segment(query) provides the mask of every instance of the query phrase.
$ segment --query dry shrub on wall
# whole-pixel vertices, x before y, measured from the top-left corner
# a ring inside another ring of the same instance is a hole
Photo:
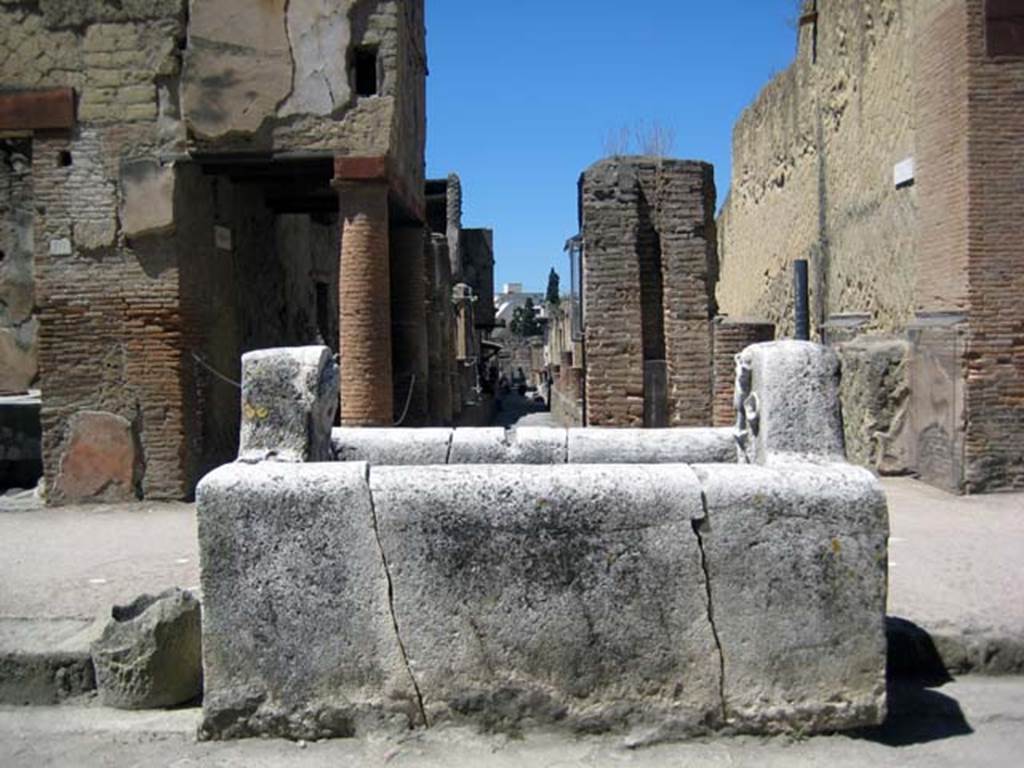
[[[676,132],[674,128],[656,120],[648,122],[640,120],[632,127],[624,125],[616,129],[610,129],[605,135],[602,145],[603,156],[610,157],[634,154],[663,158],[671,155],[676,141]]]

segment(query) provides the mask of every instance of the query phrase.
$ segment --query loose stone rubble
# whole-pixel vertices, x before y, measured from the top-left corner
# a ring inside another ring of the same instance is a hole
[[[636,743],[721,730],[802,733],[877,725],[885,716],[886,503],[875,476],[844,462],[835,355],[815,344],[757,344],[739,356],[748,452],[756,464],[723,449],[718,431],[665,430],[648,451],[630,431],[432,430],[415,442],[399,431],[342,430],[334,434],[335,450],[349,462],[230,464],[206,476],[198,491],[204,613],[204,739],[265,735],[307,739],[464,722],[511,733],[542,724],[584,733],[614,731]],[[293,446],[311,437],[299,420],[278,436]],[[679,460],[679,445],[695,450],[693,459]],[[352,461],[371,455],[392,466]]]
[[[175,706],[197,699],[202,692],[201,637],[200,603],[190,592],[172,589],[155,596],[144,594],[126,606],[114,606],[111,619],[98,639],[93,643],[91,653],[101,700],[105,705],[125,709],[143,709]]]

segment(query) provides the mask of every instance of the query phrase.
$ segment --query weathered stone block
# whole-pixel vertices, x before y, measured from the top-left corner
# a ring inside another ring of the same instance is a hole
[[[355,734],[370,728],[466,721],[513,732],[526,725],[556,724],[579,731],[627,731],[634,742],[677,737],[721,727],[757,732],[810,732],[877,724],[885,711],[886,508],[878,483],[868,471],[843,464],[791,462],[782,468],[720,465],[500,465],[370,467],[361,463],[228,465],[206,477],[198,490],[204,597],[204,737],[282,735],[300,738]]]
[[[142,160],[124,164],[121,169],[121,194],[120,215],[122,230],[129,239],[146,235],[173,232],[174,219],[175,171],[173,165],[161,165],[157,160]]]
[[[20,393],[29,389],[36,380],[38,372],[37,349],[38,321],[34,318],[17,328],[0,328],[0,394],[9,393]]]
[[[326,116],[348,103],[351,93],[345,55],[324,55],[329,51],[347,51],[351,36],[348,7],[333,0],[289,0],[286,21],[294,68],[293,85],[290,95],[281,107],[281,115],[305,114]]]
[[[92,646],[92,656],[100,698],[105,705],[125,709],[137,709],[170,707],[196,699],[202,692],[201,618],[199,601],[188,592],[173,588],[156,596],[142,595],[128,605],[113,607],[111,618],[100,637]]]
[[[127,419],[112,413],[84,411],[73,416],[70,422],[70,435],[61,458],[51,497],[55,501],[70,503],[86,501],[127,501],[137,498],[140,473],[137,443],[131,424]]]
[[[373,468],[370,479],[381,542],[391,573],[396,623],[429,720],[470,719],[491,727],[514,729],[525,723],[561,723],[586,731],[652,726],[678,733],[701,730],[720,714],[718,655],[708,618],[698,542],[690,522],[703,514],[698,480],[687,466],[574,467],[562,466]]]
[[[75,221],[73,225],[73,238],[75,246],[81,250],[90,251],[113,246],[116,240],[117,226],[116,219],[112,216],[94,220],[83,220]]]
[[[239,460],[249,462],[269,460],[295,462],[331,460],[331,430],[338,405],[338,373],[329,348],[316,346],[262,350],[248,353],[242,356],[242,415]]]
[[[335,457],[341,461],[365,461],[372,465],[426,465],[447,463],[453,430],[449,428],[379,428],[341,427],[332,429],[332,445]]]
[[[216,139],[234,132],[254,133],[292,90],[294,69],[285,21],[286,0],[267,0],[257,3],[225,3],[218,0],[190,0],[189,43],[185,52],[182,82],[182,107],[187,124],[192,132],[203,138]]]
[[[736,446],[733,430],[704,428],[629,429],[587,427],[568,429],[568,462],[574,464],[648,464],[718,462],[734,463],[736,459]]]
[[[509,462],[519,464],[565,464],[567,460],[568,431],[564,428],[542,427],[527,427],[514,428],[509,434]]]
[[[910,385],[908,364],[911,348],[907,340],[881,337],[862,337],[840,345],[836,349],[842,363],[841,395],[846,447],[850,461],[884,474],[901,474],[910,469],[909,420]]]
[[[501,464],[508,463],[508,455],[509,449],[506,430],[501,427],[482,427],[478,428],[459,428],[454,430],[448,464]]]
[[[376,533],[365,463],[235,465],[221,467],[202,480],[197,491],[203,598],[203,656],[205,684],[201,738],[229,738],[268,734],[302,739],[353,735],[372,725],[405,729],[420,719],[417,698],[402,657],[389,604],[389,582]]]
[[[714,623],[723,658],[723,698],[729,721],[740,730],[813,732],[878,724],[884,719],[885,708],[887,553],[888,522],[886,502],[879,483],[868,471],[845,464],[819,466],[790,464],[783,469],[745,466],[707,465],[694,467],[702,483],[708,516],[697,528],[705,558]]]
[[[454,430],[448,464],[564,464],[566,460],[566,430],[558,428],[536,427],[525,427],[507,430],[499,427],[461,428]]]
[[[767,464],[789,461],[845,461],[845,448],[839,394],[840,368],[838,356],[832,350],[811,342],[788,340],[751,345],[737,357],[736,403],[739,416],[737,428],[741,459],[752,463]]]

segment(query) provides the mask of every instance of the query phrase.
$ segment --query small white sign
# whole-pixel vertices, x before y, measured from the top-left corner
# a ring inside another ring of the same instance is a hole
[[[214,233],[215,247],[220,250],[224,250],[228,251],[232,250],[232,232],[230,228],[218,225],[214,227]]]
[[[893,174],[895,187],[899,188],[913,183],[915,171],[914,162],[914,158],[912,157],[895,164]]]
[[[70,240],[71,239],[63,238],[51,240],[49,244],[49,254],[52,256],[68,256],[72,255],[72,244]]]

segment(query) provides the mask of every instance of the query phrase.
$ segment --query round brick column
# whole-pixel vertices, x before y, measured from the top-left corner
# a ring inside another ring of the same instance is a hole
[[[341,422],[346,426],[391,426],[393,422],[393,402],[390,269],[388,221],[388,187],[382,181],[336,183],[339,199],[341,239],[339,295]]]

